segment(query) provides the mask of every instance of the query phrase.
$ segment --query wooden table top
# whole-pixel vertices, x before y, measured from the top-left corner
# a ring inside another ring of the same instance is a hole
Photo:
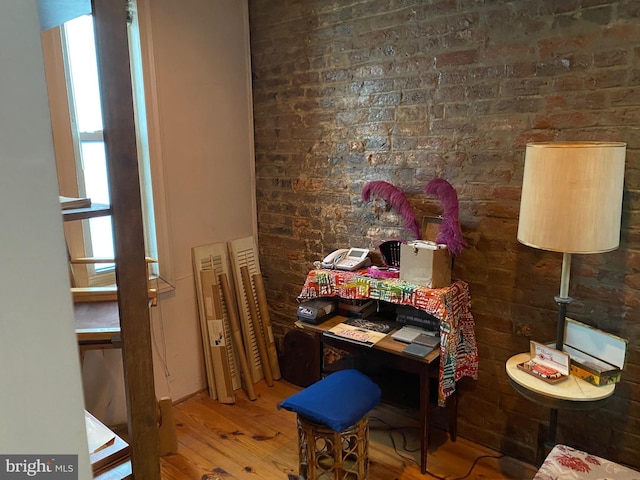
[[[554,384],[550,384],[527,373],[517,368],[517,365],[530,360],[531,356],[528,352],[512,356],[506,363],[506,370],[507,374],[512,381],[533,393],[554,399],[573,402],[591,402],[605,399],[611,396],[615,389],[615,384],[603,386],[595,386],[573,375],[569,375],[567,380]]]

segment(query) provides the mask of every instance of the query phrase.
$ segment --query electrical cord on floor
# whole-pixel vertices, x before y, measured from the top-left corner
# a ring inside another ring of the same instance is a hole
[[[479,460],[486,458],[499,459],[505,456],[501,454],[499,455],[482,455],[476,458],[472,464],[468,471],[464,476],[456,478],[452,480],[463,480],[467,478],[472,472],[476,465]]]
[[[393,436],[394,431],[400,433],[403,440],[402,450],[409,453],[417,452],[420,449],[409,449],[407,446],[407,439],[404,430],[416,429],[418,428],[409,426],[405,427],[392,427],[385,421],[377,417],[370,417],[370,419],[378,421],[387,426],[384,428],[370,426],[370,430],[387,431],[394,450],[397,455],[404,460],[414,464],[419,467],[418,463],[411,457],[400,452],[397,447],[396,442]],[[478,462],[482,459],[488,458],[499,459],[505,456],[501,454],[499,455],[483,455],[479,456],[475,459],[467,472],[464,476],[451,479],[447,477],[442,477],[433,473],[426,471],[428,475],[439,480],[464,480],[470,476]]]

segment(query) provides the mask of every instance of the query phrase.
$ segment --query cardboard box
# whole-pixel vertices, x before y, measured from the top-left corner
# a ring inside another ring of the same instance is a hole
[[[451,283],[451,257],[445,245],[426,241],[417,240],[401,245],[400,256],[400,280],[418,285],[422,285],[431,288],[440,288],[449,286]]]
[[[609,385],[620,381],[621,375],[625,360],[627,340],[566,317],[563,351],[570,355],[570,370],[572,374],[594,385],[599,386]]]

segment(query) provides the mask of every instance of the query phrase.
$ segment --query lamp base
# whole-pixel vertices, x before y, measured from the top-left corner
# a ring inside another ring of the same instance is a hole
[[[558,318],[557,322],[556,345],[556,349],[562,351],[563,349],[563,343],[565,331],[565,322],[567,307],[567,305],[573,301],[573,299],[569,297],[563,297],[557,296],[553,297],[558,305]]]

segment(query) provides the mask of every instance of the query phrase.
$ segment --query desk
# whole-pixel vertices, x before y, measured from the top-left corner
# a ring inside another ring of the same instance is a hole
[[[402,351],[406,344],[391,339],[392,332],[388,333],[384,338],[371,347],[359,345],[334,337],[329,337],[322,334],[334,326],[346,320],[346,317],[336,316],[318,325],[297,321],[295,325],[307,332],[312,334],[317,345],[317,349],[322,357],[324,343],[351,352],[365,352],[382,357],[385,364],[406,372],[419,375],[420,389],[420,405],[421,443],[420,451],[421,463],[421,473],[426,473],[427,467],[427,452],[429,440],[428,408],[429,402],[429,380],[438,369],[440,353],[437,349],[423,358],[403,354]],[[447,402],[449,433],[452,441],[456,441],[457,431],[457,406],[458,398],[455,392]],[[321,372],[316,372],[319,379]]]
[[[470,307],[470,297],[468,285],[464,282],[459,280],[444,288],[432,289],[395,279],[375,279],[367,275],[366,270],[353,272],[319,269],[309,272],[301,293],[298,297],[299,302],[320,296],[336,296],[348,299],[373,299],[401,305],[408,305],[427,312],[441,320],[441,340],[439,370],[439,405],[444,407],[447,398],[454,393],[457,381],[465,375],[477,380],[478,368],[478,355],[475,337],[474,322]]]
[[[518,364],[528,361],[531,357],[530,353],[523,353],[512,356],[506,363],[506,371],[512,385],[517,392],[529,400],[551,409],[551,413],[548,442],[555,443],[555,438],[557,423],[557,409],[580,410],[596,409],[603,405],[614,392],[615,384],[603,386],[595,386],[573,375],[569,375],[568,380],[555,384],[550,384],[527,373],[517,368]]]

